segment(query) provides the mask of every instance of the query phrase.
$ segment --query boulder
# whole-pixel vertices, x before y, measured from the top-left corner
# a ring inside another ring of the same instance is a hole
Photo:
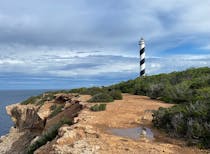
[[[59,93],[61,94],[56,94],[55,97],[55,101],[56,103],[60,103],[63,104],[61,103],[71,102],[73,97],[75,96],[71,94]]]
[[[25,105],[15,104],[6,107],[7,114],[11,116],[12,121],[14,122],[14,127],[20,130],[24,129],[28,129],[32,130],[34,129],[39,130],[43,130],[45,126],[46,120],[47,119],[41,119],[39,115],[37,114],[38,108],[37,106],[31,105]]]

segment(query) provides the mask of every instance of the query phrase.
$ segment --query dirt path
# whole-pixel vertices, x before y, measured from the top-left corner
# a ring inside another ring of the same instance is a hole
[[[53,151],[57,151],[59,153],[87,153],[116,154],[159,154],[163,153],[172,154],[193,154],[206,153],[196,148],[186,146],[184,141],[177,140],[169,138],[164,134],[153,128],[151,123],[152,117],[151,113],[147,110],[155,110],[161,107],[169,107],[173,105],[167,104],[156,100],[152,100],[147,97],[131,95],[127,94],[123,94],[123,100],[119,100],[112,103],[107,104],[107,108],[106,111],[96,112],[92,112],[87,109],[83,110],[79,116],[77,124],[67,131],[68,128],[63,128],[61,137],[56,140],[53,145],[48,145],[40,149],[38,153],[45,153],[42,151],[48,150],[54,148]],[[108,131],[111,128],[131,128],[137,126],[145,126],[151,128],[154,134],[154,140],[150,140],[144,139],[135,140],[114,135]],[[87,100],[90,96],[82,96],[81,99],[83,101]],[[88,106],[93,104],[88,104],[84,103]]]

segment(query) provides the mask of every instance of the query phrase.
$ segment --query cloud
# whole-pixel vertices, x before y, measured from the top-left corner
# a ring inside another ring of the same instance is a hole
[[[107,54],[106,55],[104,51],[92,53],[91,51],[81,52],[70,51],[60,50],[56,51],[56,50],[45,51],[36,53],[24,54],[23,55],[19,54],[13,55],[13,54],[0,57],[0,69],[2,73],[6,73],[13,72],[31,75],[37,75],[61,77],[81,77],[81,78],[97,76],[103,74],[108,77],[109,76],[120,74],[128,74],[130,73],[134,75],[133,77],[137,76],[139,72],[139,58],[130,56],[123,56]],[[174,71],[175,70],[182,70],[189,67],[195,67],[210,66],[210,55],[204,54],[197,55],[193,54],[178,54],[174,55],[156,57],[146,56],[146,70],[149,75],[154,74]]]
[[[3,64],[10,65],[15,65],[20,64],[24,64],[24,62],[20,60],[10,59],[4,59],[0,60],[0,65],[5,65]]]
[[[0,64],[1,73],[0,78],[0,83],[3,89],[8,88],[14,89],[23,88],[27,89],[32,87],[33,88],[39,89],[40,87],[44,87],[50,89],[61,88],[72,88],[84,86],[89,86],[108,85],[116,83],[121,81],[135,78],[139,76],[139,57],[112,56],[114,55],[93,55],[69,57],[59,57],[59,55],[50,57],[49,55],[45,57],[41,55],[40,56],[32,57],[29,59],[21,59],[8,63],[8,61]],[[210,55],[182,55],[177,55],[162,57],[146,57],[146,73],[149,75],[161,73],[165,73],[182,70],[186,69],[190,67],[195,67],[210,66]],[[0,63],[4,60],[0,59]]]
[[[180,70],[190,67],[206,66],[210,66],[210,57],[206,50],[209,50],[210,32],[210,19],[208,18],[210,1],[206,0],[201,1],[193,0],[189,1],[185,0],[172,0],[169,2],[162,0],[121,0],[120,2],[111,0],[104,1],[92,0],[88,1],[82,0],[75,1],[71,0],[56,1],[48,0],[43,1],[39,0],[33,1],[22,0],[18,3],[15,3],[12,0],[0,1],[0,73],[6,76],[0,76],[3,79],[7,78],[11,81],[17,80],[17,77],[26,77],[30,84],[30,79],[36,83],[40,81],[45,82],[51,82],[51,80],[58,82],[59,77],[63,86],[70,80],[81,78],[83,81],[87,79],[90,85],[99,84],[99,79],[108,84],[120,80],[124,80],[136,77],[139,73],[139,51],[138,40],[143,36],[146,41],[146,53],[147,57],[146,70],[148,74],[154,74]],[[35,82],[32,78],[36,78]],[[20,81],[20,85],[24,82]],[[52,82],[52,86],[56,83]],[[44,80],[46,78],[50,79]]]
[[[193,42],[199,46],[201,46],[209,41],[210,32],[208,28],[210,25],[210,20],[205,16],[210,13],[209,6],[210,2],[206,0],[202,1],[202,2],[195,0],[190,1],[184,0],[166,2],[162,0],[143,1],[131,0],[122,0],[120,3],[115,1],[104,1],[99,3],[95,0],[91,0],[88,3],[83,0],[75,1],[64,1],[60,2],[52,1],[38,2],[33,1],[29,3],[25,0],[21,1],[20,4],[15,4],[11,6],[11,0],[7,2],[0,2],[1,9],[0,16],[0,30],[1,34],[0,39],[1,44],[11,45],[12,44],[29,45],[33,47],[42,46],[47,46],[52,48],[63,47],[73,49],[87,49],[102,48],[106,50],[120,50],[126,53],[127,49],[133,50],[132,55],[138,47],[137,42],[140,37],[144,36],[148,43],[151,55],[161,50],[163,51],[175,46],[182,44]]]

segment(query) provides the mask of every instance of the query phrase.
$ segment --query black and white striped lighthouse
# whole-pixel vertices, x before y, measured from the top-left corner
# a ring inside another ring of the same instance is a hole
[[[143,38],[141,38],[140,42],[139,40],[140,52],[140,76],[145,76],[145,43]]]

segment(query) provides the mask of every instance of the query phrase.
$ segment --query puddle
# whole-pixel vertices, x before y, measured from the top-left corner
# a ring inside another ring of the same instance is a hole
[[[146,127],[134,127],[136,128],[112,128],[108,130],[110,132],[115,135],[124,137],[133,139],[137,140],[143,137],[144,137],[150,140],[154,139],[154,135],[151,129]],[[145,135],[141,135],[143,134],[141,133],[145,133]],[[143,132],[141,131],[143,130]],[[143,129],[144,128],[144,131]]]

